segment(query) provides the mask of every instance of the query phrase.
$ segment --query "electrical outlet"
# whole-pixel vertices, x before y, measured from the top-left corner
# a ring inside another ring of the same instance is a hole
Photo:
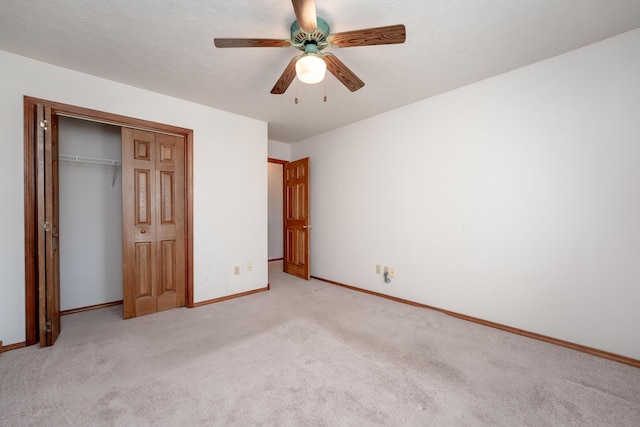
[[[376,266],[375,270],[376,274],[381,274],[381,267],[380,265],[376,265]]]
[[[396,276],[396,269],[394,267],[390,267],[389,270],[389,275],[391,278],[395,278]]]
[[[240,267],[238,266],[234,266],[234,275],[239,275],[240,273]]]
[[[389,268],[388,266],[384,266],[384,268],[383,272],[387,274],[389,274]]]
[[[251,272],[253,268],[253,267],[252,263],[248,263],[247,266],[247,271]]]

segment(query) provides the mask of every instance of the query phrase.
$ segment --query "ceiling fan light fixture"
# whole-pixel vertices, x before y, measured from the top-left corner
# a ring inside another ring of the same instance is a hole
[[[321,82],[325,77],[327,65],[323,59],[319,55],[311,53],[307,53],[296,62],[296,75],[301,82],[308,84],[315,84]]]

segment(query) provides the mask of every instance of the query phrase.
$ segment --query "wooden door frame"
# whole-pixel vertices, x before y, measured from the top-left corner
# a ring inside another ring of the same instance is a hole
[[[282,189],[283,195],[282,193],[283,199],[283,214],[281,220],[282,220],[283,238],[282,244],[283,246],[282,251],[283,249],[283,258],[284,256],[284,249],[286,233],[284,225],[285,221],[284,214],[285,202],[285,193],[286,189],[284,185],[284,166],[291,161],[277,159],[273,158],[268,158],[268,163],[279,164],[283,166],[282,171],[281,177],[282,183],[283,188]]]
[[[24,96],[24,180],[25,260],[25,301],[26,345],[35,344],[38,340],[38,262],[37,239],[38,235],[37,214],[37,191],[36,138],[34,130],[36,103],[51,107],[54,113],[60,116],[69,117],[124,127],[128,127],[183,136],[185,140],[185,246],[185,303],[188,308],[194,307],[193,296],[193,130],[145,120],[99,111],[32,97]]]

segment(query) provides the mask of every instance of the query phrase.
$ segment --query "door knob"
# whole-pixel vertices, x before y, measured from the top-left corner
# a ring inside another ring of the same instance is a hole
[[[311,229],[311,226],[309,225],[305,225],[304,224],[303,229]]]

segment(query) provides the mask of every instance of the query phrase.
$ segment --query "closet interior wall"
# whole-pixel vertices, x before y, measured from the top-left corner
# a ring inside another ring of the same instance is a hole
[[[121,127],[65,117],[59,117],[59,153],[61,157],[59,164],[60,238],[60,309],[64,311],[123,300],[122,276],[122,205],[121,166],[115,166],[115,180],[113,165],[100,164],[99,160],[121,161]],[[98,160],[85,162],[64,160],[64,154]]]

